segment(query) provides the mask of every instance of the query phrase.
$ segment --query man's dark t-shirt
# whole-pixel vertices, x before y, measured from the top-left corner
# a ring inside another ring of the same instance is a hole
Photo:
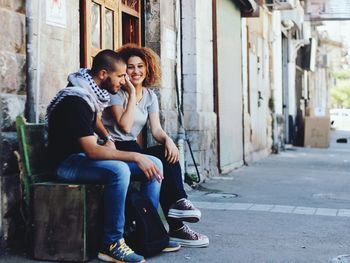
[[[49,119],[48,142],[49,155],[51,168],[55,169],[59,163],[72,154],[76,153],[83,152],[78,141],[79,138],[87,136],[93,135],[96,124],[96,113],[94,113],[90,107],[82,98],[75,96],[68,96],[63,98],[52,112]]]

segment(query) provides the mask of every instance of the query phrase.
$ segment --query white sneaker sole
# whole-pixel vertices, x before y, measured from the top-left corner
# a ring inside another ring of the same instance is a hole
[[[103,261],[109,262],[122,263],[145,263],[146,261],[144,260],[136,262],[122,261],[120,261],[107,255],[102,253],[98,253],[98,259],[102,260]]]
[[[177,219],[181,219],[182,221],[193,222],[197,222],[200,220],[201,216],[201,212],[198,210],[186,211],[182,210],[170,209],[168,213],[168,217]]]
[[[183,247],[191,247],[198,248],[205,247],[209,246],[209,240],[208,238],[200,240],[187,240],[176,238],[170,237],[170,240],[178,243]]]

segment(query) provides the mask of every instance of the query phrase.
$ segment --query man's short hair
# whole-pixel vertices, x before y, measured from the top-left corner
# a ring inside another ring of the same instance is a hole
[[[125,63],[125,62],[122,56],[118,53],[112,50],[107,49],[101,51],[94,57],[91,70],[91,74],[96,76],[98,72],[104,69],[110,72],[116,71],[116,64],[120,62]]]

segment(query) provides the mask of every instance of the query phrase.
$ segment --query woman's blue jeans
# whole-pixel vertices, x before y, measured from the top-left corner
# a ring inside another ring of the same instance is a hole
[[[97,184],[101,184],[105,185],[104,190],[104,245],[108,245],[117,241],[123,237],[125,218],[125,203],[127,191],[130,180],[130,175],[133,180],[141,181],[141,192],[150,198],[153,205],[157,208],[158,206],[160,190],[160,184],[156,179],[148,180],[140,168],[133,162],[126,162],[114,160],[94,160],[89,158],[83,153],[78,153],[70,156],[59,165],[56,170],[56,175],[59,181],[76,183]],[[163,170],[161,161],[155,157],[146,155],[158,167],[161,172]]]

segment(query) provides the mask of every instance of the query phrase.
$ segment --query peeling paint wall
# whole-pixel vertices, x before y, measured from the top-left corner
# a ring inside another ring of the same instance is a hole
[[[244,106],[244,132],[245,160],[248,162],[258,160],[268,156],[271,150],[272,142],[272,119],[271,112],[268,105],[271,96],[270,75],[270,62],[269,58],[270,54],[269,43],[269,36],[268,31],[271,26],[269,20],[270,15],[267,9],[260,7],[260,17],[256,18],[246,18],[246,24],[247,28],[245,37],[247,40],[248,47],[245,52],[244,56],[246,56],[248,66],[244,74],[243,78],[247,78],[247,88]]]

